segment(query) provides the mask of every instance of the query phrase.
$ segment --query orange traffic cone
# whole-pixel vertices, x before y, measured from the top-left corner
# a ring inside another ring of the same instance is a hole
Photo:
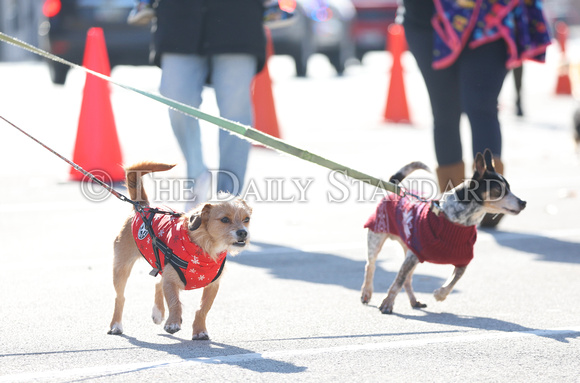
[[[108,82],[93,75],[87,73],[84,87],[76,140],[73,157],[74,162],[89,172],[93,172],[107,182],[117,182],[124,180],[124,171],[122,167],[122,157],[110,97],[110,90]],[[88,31],[83,62],[83,66],[105,75],[110,75],[110,66],[103,32],[102,28],[92,28]],[[88,180],[84,175],[71,168],[70,179],[78,181]]]
[[[268,67],[268,60],[273,54],[273,45],[271,35],[269,29],[265,28],[267,41],[266,52],[266,62],[263,69],[254,78],[252,89],[253,106],[255,119],[254,124],[256,129],[275,137],[281,138],[272,90],[272,85]]]
[[[569,29],[566,23],[559,20],[555,25],[555,32],[556,38],[560,46],[561,50],[561,61],[558,70],[558,76],[556,88],[556,95],[572,95],[572,90],[571,83],[569,75],[569,63],[566,57],[566,41],[568,37],[569,33]]]
[[[399,24],[391,24],[388,28],[388,40],[387,38],[388,49],[391,53],[393,62],[392,62],[390,83],[388,91],[386,106],[384,114],[384,120],[388,122],[401,123],[410,123],[410,121],[403,76],[403,70],[401,62],[401,56],[406,48],[406,44],[403,27]]]

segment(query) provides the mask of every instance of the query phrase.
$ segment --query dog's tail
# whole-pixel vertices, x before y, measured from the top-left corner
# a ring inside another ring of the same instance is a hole
[[[165,164],[148,161],[144,161],[125,167],[126,179],[126,184],[130,198],[134,201],[147,205],[149,204],[148,198],[144,188],[141,177],[146,174],[154,172],[171,170],[176,164]]]
[[[398,184],[411,173],[416,170],[423,170],[431,172],[428,166],[421,162],[417,161],[416,162],[412,162],[406,165],[402,168],[390,178],[389,182],[393,183]]]

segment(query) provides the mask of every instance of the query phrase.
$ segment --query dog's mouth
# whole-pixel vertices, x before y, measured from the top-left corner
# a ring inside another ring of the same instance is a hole
[[[518,215],[521,211],[522,210],[506,209],[505,209],[507,213],[514,215]]]
[[[239,240],[233,243],[232,245],[236,247],[244,247],[246,246],[246,242],[247,242],[244,238],[243,240]]]

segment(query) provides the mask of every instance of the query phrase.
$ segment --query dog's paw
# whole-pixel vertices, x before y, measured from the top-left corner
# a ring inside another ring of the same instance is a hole
[[[411,305],[412,307],[417,309],[420,308],[426,308],[427,306],[427,304],[422,303],[418,301],[417,301]]]
[[[393,303],[387,301],[387,299],[385,299],[380,306],[379,309],[383,314],[392,314],[393,310]]]
[[[161,324],[164,318],[164,314],[161,312],[157,306],[154,306],[152,312],[152,319],[155,324]]]
[[[448,294],[446,290],[442,288],[436,289],[433,293],[434,296],[437,301],[444,301],[446,298]]]
[[[172,334],[173,334],[181,330],[181,325],[177,323],[166,323],[164,327],[164,330],[169,333]]]
[[[208,333],[205,331],[201,331],[203,332],[195,333],[193,335],[192,340],[208,340],[210,339]]]
[[[369,289],[363,289],[361,293],[361,301],[363,304],[367,304],[370,302],[372,295],[373,291]]]
[[[120,335],[123,333],[123,329],[121,324],[120,323],[116,323],[114,324],[113,324],[107,334],[112,335]]]

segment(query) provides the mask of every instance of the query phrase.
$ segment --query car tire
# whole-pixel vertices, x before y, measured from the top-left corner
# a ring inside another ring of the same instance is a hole
[[[69,66],[58,62],[51,61],[48,64],[50,76],[51,79],[54,84],[63,85],[65,84],[68,72],[70,68]]]
[[[337,72],[339,76],[343,74],[346,67],[346,63],[349,58],[353,58],[355,55],[355,49],[354,44],[351,39],[347,36],[343,36],[339,45],[334,49],[330,50],[327,54],[328,59]]]
[[[311,49],[306,45],[312,45],[308,43],[302,43],[292,56],[294,60],[295,64],[296,74],[297,77],[305,77],[307,72],[307,66],[308,60],[311,54]]]
[[[302,11],[299,15],[295,16],[297,25],[296,28],[301,31],[300,36],[290,55],[294,59],[296,72],[296,77],[305,77],[307,72],[307,64],[310,57],[315,51],[313,31],[310,18],[307,17]]]

